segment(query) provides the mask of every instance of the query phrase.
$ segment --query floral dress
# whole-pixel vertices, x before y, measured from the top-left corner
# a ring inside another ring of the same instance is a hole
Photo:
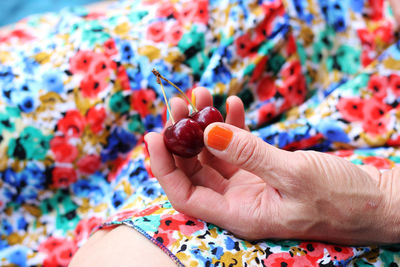
[[[393,168],[400,160],[400,45],[389,5],[383,0],[194,0],[186,1],[128,0],[114,4],[102,12],[89,12],[84,8],[28,17],[0,36],[0,266],[67,266],[74,253],[97,229],[126,225],[140,232],[165,252],[180,266],[397,266],[400,261],[400,246],[341,246],[318,242],[283,240],[279,241],[263,240],[251,242],[239,238],[219,227],[175,211],[151,171],[143,137],[147,132],[161,130],[166,120],[166,110],[156,79],[151,72],[154,67],[188,94],[197,86],[208,87],[213,96],[215,106],[224,114],[226,98],[230,95],[238,95],[245,104],[247,124],[253,133],[269,143],[286,150],[310,149],[335,154],[357,164],[371,164],[383,170]],[[165,86],[169,98],[177,93],[173,87]]]

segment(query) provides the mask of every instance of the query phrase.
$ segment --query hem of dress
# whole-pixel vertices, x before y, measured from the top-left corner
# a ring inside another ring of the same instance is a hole
[[[130,220],[123,220],[125,221],[110,222],[104,223],[98,230],[111,227],[115,227],[121,225],[125,225],[134,229],[148,239],[170,257],[175,263],[176,264],[181,267],[185,267],[185,265],[165,246],[160,242],[151,236],[147,233],[143,229],[136,225]]]

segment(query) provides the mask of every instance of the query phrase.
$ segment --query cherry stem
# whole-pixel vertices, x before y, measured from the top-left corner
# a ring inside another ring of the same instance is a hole
[[[194,112],[196,112],[198,111],[194,104],[192,102],[184,92],[176,85],[163,76],[157,71],[154,68],[153,70],[153,74],[162,79],[171,85],[179,91],[185,98],[191,106]]]
[[[159,76],[154,73],[155,70],[153,70],[153,72],[157,77],[157,83],[160,84],[162,93],[164,97],[164,100],[166,104],[168,112],[170,116],[172,123],[173,124],[175,124],[175,121],[172,115],[172,113],[167,99],[163,85],[161,80]]]

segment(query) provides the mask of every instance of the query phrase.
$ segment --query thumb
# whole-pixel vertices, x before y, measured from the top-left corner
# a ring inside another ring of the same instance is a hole
[[[273,147],[251,133],[247,131],[225,123],[213,123],[206,128],[204,134],[204,142],[208,150],[216,157],[239,167],[256,175],[263,179],[272,186],[278,189],[283,189],[287,185],[288,181],[285,177],[290,178],[296,177],[295,169],[296,163],[301,160],[296,153],[286,151]]]

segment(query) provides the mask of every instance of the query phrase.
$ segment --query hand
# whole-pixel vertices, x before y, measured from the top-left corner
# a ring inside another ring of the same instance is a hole
[[[396,20],[399,25],[400,23],[400,1],[396,0],[390,0],[390,3]]]
[[[175,209],[183,213],[215,224],[245,239],[258,239],[273,238],[319,240],[345,244],[389,243],[399,241],[399,224],[391,210],[391,194],[385,195],[385,192],[391,192],[393,178],[382,179],[379,170],[369,166],[359,167],[339,157],[311,151],[287,152],[271,146],[244,129],[244,114],[243,105],[238,97],[230,97],[227,101],[230,107],[225,123],[215,123],[208,126],[204,134],[205,149],[197,158],[185,159],[171,155],[166,148],[161,134],[153,133],[146,135],[152,170],[162,186]],[[199,109],[207,105],[211,105],[211,97],[206,89],[199,88],[195,90],[196,104]],[[182,99],[172,99],[173,115],[177,120],[188,115],[188,111]]]

